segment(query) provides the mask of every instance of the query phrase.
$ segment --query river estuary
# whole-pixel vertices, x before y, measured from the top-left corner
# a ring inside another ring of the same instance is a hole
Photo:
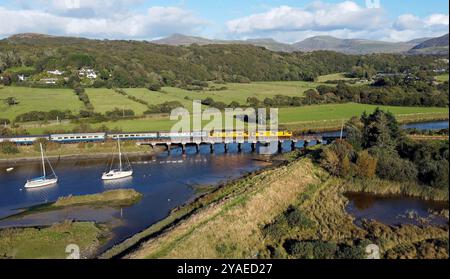
[[[101,180],[101,174],[107,169],[107,162],[100,160],[61,162],[53,162],[60,180],[57,185],[43,189],[25,190],[24,185],[27,179],[39,175],[40,169],[39,164],[33,163],[17,166],[13,172],[7,173],[5,168],[0,169],[0,220],[0,228],[49,225],[69,219],[80,221],[110,222],[114,224],[112,231],[113,237],[103,248],[107,248],[139,232],[167,216],[171,210],[196,198],[200,194],[196,186],[203,185],[218,185],[230,179],[238,178],[247,173],[258,170],[271,165],[265,161],[266,157],[251,153],[251,146],[244,146],[244,153],[238,153],[237,146],[231,146],[229,154],[224,154],[223,148],[218,147],[215,154],[210,154],[208,146],[201,147],[200,154],[196,154],[194,150],[188,150],[188,154],[183,156],[180,149],[169,156],[166,152],[156,156],[137,158],[132,161],[134,176],[127,180],[106,183]],[[19,217],[5,218],[19,212],[25,208],[36,205],[55,201],[60,197],[71,195],[82,195],[99,193],[115,189],[134,189],[145,196],[138,204],[122,209],[82,207],[50,212],[43,212]],[[355,196],[350,198],[349,212],[359,218],[367,217],[391,224],[402,213],[412,210],[426,215],[429,209],[438,209],[420,202],[406,202],[408,198],[397,199],[390,203],[388,199],[379,199],[375,201]],[[450,127],[448,121],[408,124],[407,128],[430,129],[442,129]],[[289,152],[289,143],[284,149]]]

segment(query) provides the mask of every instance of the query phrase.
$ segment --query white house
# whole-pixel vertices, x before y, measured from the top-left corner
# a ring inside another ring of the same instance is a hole
[[[55,70],[53,71],[47,71],[48,74],[60,76],[64,74],[64,71]]]
[[[29,78],[27,77],[26,76],[22,74],[23,75],[18,75],[18,80],[21,82],[23,82],[27,80]]]
[[[55,85],[58,81],[58,79],[54,78],[44,78],[46,79],[41,79],[40,81],[46,84],[50,84]]]
[[[91,79],[96,79],[98,76],[93,69],[89,69],[83,68],[79,70],[79,76],[81,77],[85,77]]]

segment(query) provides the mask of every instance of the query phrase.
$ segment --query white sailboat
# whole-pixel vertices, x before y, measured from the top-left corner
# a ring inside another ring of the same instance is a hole
[[[118,139],[119,159],[119,169],[112,169],[112,165],[111,163],[111,168],[109,172],[107,172],[103,173],[102,180],[108,181],[111,180],[123,179],[124,178],[130,177],[133,175],[133,171],[130,164],[128,160],[127,159],[128,165],[129,166],[125,169],[123,168],[122,155],[120,143],[120,139]]]
[[[58,182],[58,178],[55,173],[49,161],[47,162],[49,163],[52,174],[51,176],[47,176],[43,149],[42,144],[40,144],[41,156],[42,166],[43,176],[30,180],[29,179],[25,185],[25,188],[35,188],[53,185],[57,183]]]

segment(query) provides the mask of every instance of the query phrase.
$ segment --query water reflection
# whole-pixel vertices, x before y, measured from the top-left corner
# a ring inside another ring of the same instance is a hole
[[[269,164],[257,159],[263,158],[256,154],[248,154],[236,153],[216,155],[211,155],[208,147],[201,154],[185,155],[181,153],[162,154],[158,156],[144,156],[132,160],[134,175],[126,179],[106,182],[101,180],[101,175],[107,167],[107,160],[81,160],[55,163],[60,180],[57,185],[50,187],[25,190],[24,183],[28,178],[37,175],[40,171],[39,164],[27,164],[19,165],[12,173],[8,173],[4,170],[0,170],[0,219],[20,212],[22,208],[55,201],[61,196],[94,194],[114,189],[134,189],[143,194],[142,200],[138,203],[122,210],[114,209],[85,208],[41,213],[13,219],[0,221],[0,228],[19,226],[50,224],[68,219],[84,221],[97,221],[114,220],[122,217],[123,222],[113,228],[114,239],[106,246],[112,245],[144,229],[154,223],[166,217],[172,209],[182,205],[195,198],[198,194],[193,185],[216,185],[230,178],[236,178],[246,173],[260,169]]]
[[[442,216],[438,216],[433,213],[449,208],[448,203],[442,202],[435,202],[427,201],[415,198],[405,197],[383,197],[369,194],[359,193],[347,193],[345,196],[349,199],[349,203],[346,208],[347,212],[354,216],[358,225],[360,225],[363,220],[376,220],[388,225],[411,224],[420,225],[418,224],[448,225],[448,219]]]

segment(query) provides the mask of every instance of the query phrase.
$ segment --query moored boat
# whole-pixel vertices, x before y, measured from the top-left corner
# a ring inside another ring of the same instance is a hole
[[[120,139],[118,139],[118,145],[119,155],[118,153],[119,161],[119,167],[118,169],[114,169],[112,168],[113,162],[112,162],[110,171],[108,172],[103,173],[102,178],[102,180],[106,181],[122,179],[125,178],[130,177],[133,175],[133,171],[130,163],[127,158],[127,161],[128,164],[126,168],[123,167],[121,147],[120,144]]]
[[[55,173],[49,161],[47,160],[49,165],[52,172],[51,176],[47,176],[47,173],[45,163],[45,157],[42,145],[40,142],[41,158],[43,175],[40,177],[29,180],[27,182],[24,187],[28,189],[31,188],[36,188],[54,185],[58,182],[58,178]]]

